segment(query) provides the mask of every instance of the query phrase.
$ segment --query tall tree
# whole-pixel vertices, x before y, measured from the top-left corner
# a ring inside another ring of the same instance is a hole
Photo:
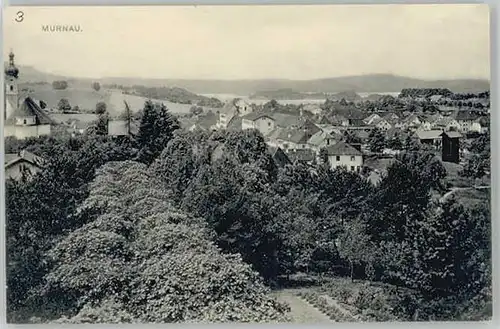
[[[92,86],[92,89],[96,90],[94,91],[99,91],[101,88],[101,86],[99,82],[93,82],[91,86]]]
[[[174,131],[180,128],[180,125],[177,118],[171,114],[169,110],[162,104],[154,104],[150,101],[146,101],[144,108],[137,137],[138,148],[139,148],[138,160],[144,163],[150,164],[157,158],[173,137]]]
[[[375,128],[370,132],[369,139],[369,145],[370,151],[377,153],[378,153],[382,152],[385,146],[385,137],[383,133],[379,129]]]
[[[396,157],[392,165],[388,167],[387,172],[378,186],[377,191],[374,195],[372,207],[374,208],[373,219],[370,223],[371,233],[376,239],[382,238],[388,240],[402,241],[407,235],[408,224],[417,220],[425,215],[430,204],[431,190],[443,191],[443,180],[446,175],[446,171],[441,162],[431,153],[405,152]],[[380,215],[377,215],[376,211],[380,211]]]
[[[63,98],[58,102],[58,107],[59,111],[64,112],[70,111],[71,110],[71,106],[68,100],[69,99]]]

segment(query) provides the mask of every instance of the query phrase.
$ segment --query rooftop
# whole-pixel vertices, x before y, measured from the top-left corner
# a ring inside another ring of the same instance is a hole
[[[271,119],[274,120],[273,116],[269,114],[262,112],[253,112],[241,117],[246,120],[254,121],[263,117],[266,117]]]
[[[33,99],[27,96],[22,103],[11,115],[6,121],[6,124],[11,124],[15,123],[16,117],[35,117],[36,123],[38,125],[52,124],[53,120],[49,116],[47,113],[45,113]]]
[[[430,130],[428,131],[417,131],[416,133],[417,137],[421,140],[432,139],[440,139],[443,132],[440,130]]]
[[[280,133],[277,138],[278,139],[291,142],[298,144],[305,144],[309,138],[309,137],[306,131],[302,130],[292,129],[284,129],[280,131]]]
[[[450,131],[446,132],[442,132],[441,136],[442,135],[446,135],[450,138],[461,138],[462,136],[459,132],[453,131]]]
[[[21,160],[23,160],[31,163],[35,165],[40,167],[44,165],[45,161],[44,159],[30,152],[23,150],[21,152],[17,153],[6,153],[4,156],[4,160],[5,168],[6,168],[16,163]]]
[[[352,146],[344,142],[339,142],[335,144],[327,147],[326,149],[328,155],[350,155],[354,156],[358,155],[362,155],[362,152],[361,152]]]

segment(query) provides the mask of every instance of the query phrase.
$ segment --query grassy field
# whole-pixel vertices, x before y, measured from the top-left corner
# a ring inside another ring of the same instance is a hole
[[[103,89],[96,91],[89,87],[87,88],[75,86],[62,90],[54,90],[50,84],[42,85],[28,85],[31,91],[28,95],[37,100],[41,100],[46,103],[48,108],[56,108],[61,98],[67,98],[72,107],[77,106],[83,111],[94,110],[98,102],[102,102],[106,103],[108,111],[112,116],[121,114],[125,109],[123,101],[127,101],[132,111],[138,111],[144,107],[144,104],[147,99],[141,96],[127,95],[118,90],[111,90]],[[176,113],[188,113],[191,107],[189,104],[181,104],[173,103],[165,100],[155,99],[151,100],[155,102],[164,103],[171,112]],[[216,110],[208,108],[204,108],[206,111],[211,110],[215,112]]]
[[[448,162],[442,162],[446,170],[447,174],[445,181],[450,187],[468,187],[473,186],[473,180],[462,175],[460,173],[464,167],[462,165]]]
[[[465,206],[474,206],[479,204],[483,204],[491,200],[491,189],[469,189],[459,190],[454,193],[455,197],[459,203]]]

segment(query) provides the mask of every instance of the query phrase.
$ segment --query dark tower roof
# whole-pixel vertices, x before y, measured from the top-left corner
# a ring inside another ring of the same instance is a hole
[[[15,77],[13,78],[18,78],[19,73],[19,69],[15,66],[14,59],[14,53],[11,51],[9,54],[9,64],[5,70],[5,74],[8,76]]]

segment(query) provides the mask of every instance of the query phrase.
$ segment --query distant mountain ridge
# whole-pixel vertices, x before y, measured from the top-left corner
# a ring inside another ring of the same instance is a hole
[[[150,87],[156,87],[160,86],[184,88],[194,93],[203,94],[229,94],[248,95],[258,92],[290,89],[296,92],[336,93],[345,91],[368,92],[374,93],[381,92],[398,92],[405,88],[447,88],[454,92],[477,92],[490,90],[490,82],[485,79],[461,79],[439,80],[426,80],[387,74],[376,74],[304,80],[270,79],[242,80],[208,80],[186,79],[158,79],[123,77],[110,77],[93,79],[63,76],[42,72],[33,67],[19,66],[20,72],[20,80],[26,82],[37,82],[59,80],[64,79],[73,84],[82,84],[86,85],[94,81],[98,81],[102,84],[112,85],[113,84],[126,86],[139,85]]]

